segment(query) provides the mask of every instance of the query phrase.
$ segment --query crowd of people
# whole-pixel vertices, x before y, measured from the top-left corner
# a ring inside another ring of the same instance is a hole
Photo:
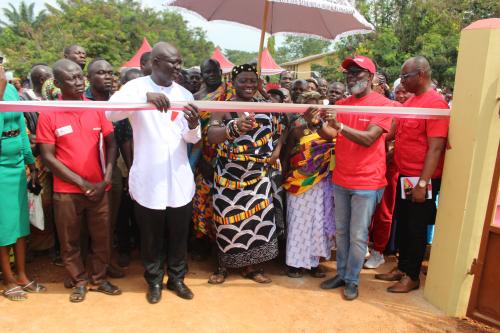
[[[89,290],[115,296],[123,292],[108,279],[125,277],[122,268],[129,266],[132,249],[139,247],[147,284],[146,299],[153,304],[160,301],[164,287],[186,300],[195,297],[183,280],[188,270],[188,251],[195,261],[215,257],[215,268],[207,283],[222,284],[232,270],[257,283],[271,283],[260,265],[281,256],[285,261],[289,278],[302,278],[305,272],[318,279],[328,276],[320,262],[331,259],[332,249],[336,256],[336,275],[321,282],[321,289],[342,288],[345,300],[358,298],[361,269],[375,269],[384,263],[384,251],[399,252],[398,264],[388,273],[374,275],[377,279],[395,282],[386,290],[403,294],[419,288],[421,267],[426,249],[428,225],[434,224],[448,130],[448,119],[394,118],[391,113],[375,115],[363,113],[363,106],[394,107],[449,108],[449,104],[432,83],[430,62],[418,55],[403,63],[399,79],[390,88],[387,78],[370,58],[358,55],[342,61],[343,82],[328,82],[324,78],[297,79],[293,72],[281,72],[278,83],[268,84],[259,77],[255,63],[237,65],[226,78],[217,60],[207,59],[199,67],[183,70],[182,54],[170,43],[160,42],[141,56],[141,68],[122,71],[118,77],[108,61],[98,58],[88,62],[84,48],[75,44],[64,49],[63,58],[51,66],[36,63],[29,72],[30,88],[9,84],[0,66],[0,101],[32,100],[99,101],[151,104],[151,111],[101,111],[91,108],[82,112],[0,112],[0,185],[4,198],[0,204],[0,259],[5,298],[15,301],[27,300],[27,293],[43,293],[47,288],[27,275],[26,262],[33,251],[51,251],[54,263],[65,267],[67,274],[64,284],[70,290],[70,302],[83,302]],[[197,108],[195,101],[296,103],[308,105],[303,113],[214,112]],[[45,222],[44,232],[30,227],[28,193],[41,193]],[[357,106],[354,111],[339,114],[327,105]],[[173,102],[185,103],[181,115],[170,109]]]

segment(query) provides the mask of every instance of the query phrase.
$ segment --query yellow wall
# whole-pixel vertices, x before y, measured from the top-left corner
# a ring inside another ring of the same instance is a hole
[[[432,303],[450,315],[459,316],[465,315],[470,295],[473,278],[467,272],[478,253],[500,136],[499,104],[500,94],[500,19],[478,21],[462,31],[460,43],[449,137],[451,149],[447,150],[435,234],[424,295]]]
[[[297,78],[300,79],[307,79],[311,77],[311,67],[314,63],[315,64],[323,66],[327,66],[329,65],[327,61],[327,56],[325,56],[314,60],[301,63],[300,63],[296,65],[282,66],[285,68],[290,71],[294,71],[297,72]]]

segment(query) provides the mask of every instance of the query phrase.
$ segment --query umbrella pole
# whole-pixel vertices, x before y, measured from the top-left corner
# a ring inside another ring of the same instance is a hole
[[[262,23],[262,27],[260,41],[258,58],[257,69],[259,77],[260,77],[261,72],[262,60],[262,56],[264,43],[267,24],[269,11],[269,1],[267,0],[263,0],[264,2],[264,10]]]

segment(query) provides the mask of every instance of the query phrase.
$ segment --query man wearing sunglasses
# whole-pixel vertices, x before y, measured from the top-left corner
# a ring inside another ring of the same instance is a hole
[[[385,138],[391,127],[392,118],[387,116],[372,116],[356,111],[346,114],[337,115],[333,112],[310,109],[303,115],[312,126],[320,117],[326,121],[317,126],[319,135],[327,140],[337,136],[336,149],[336,165],[333,175],[336,227],[337,255],[337,275],[321,284],[322,289],[332,289],[344,286],[344,298],[349,301],[358,297],[359,276],[367,249],[368,231],[376,205],[381,199],[384,189],[387,184],[385,176],[386,169]],[[352,96],[336,102],[336,105],[362,106],[395,106],[394,102],[371,90],[371,83],[376,72],[376,67],[372,60],[363,56],[358,56],[343,60],[342,67],[345,71],[347,86]]]

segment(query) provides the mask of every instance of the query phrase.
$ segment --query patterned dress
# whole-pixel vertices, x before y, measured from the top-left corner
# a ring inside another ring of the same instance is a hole
[[[202,238],[207,235],[212,239],[214,232],[212,227],[213,205],[212,193],[213,183],[213,177],[207,179],[203,174],[201,170],[201,164],[204,163],[206,167],[213,168],[215,164],[216,146],[208,142],[208,124],[212,113],[205,111],[200,111],[200,119],[202,135],[202,139],[192,147],[191,153],[192,157],[201,154],[201,159],[195,162],[198,166],[195,171],[195,179],[196,189],[193,201],[193,225],[196,238]],[[233,91],[232,84],[228,83],[222,83],[219,88],[213,92],[208,94],[203,100],[218,101],[225,101],[231,99],[233,95]]]
[[[330,174],[330,161],[333,155],[334,143],[321,139],[317,133],[311,133],[306,130],[305,134],[293,148],[289,159],[290,171],[284,185],[288,193],[287,198],[287,230],[286,263],[290,267],[311,269],[318,266],[320,257],[330,258],[333,244],[334,226],[334,213],[333,192]]]
[[[256,114],[256,127],[233,141],[226,141],[218,145],[215,170],[213,200],[214,206],[214,214],[213,218],[216,228],[216,241],[219,251],[219,264],[223,267],[237,268],[269,261],[278,255],[278,249],[271,181],[269,176],[270,168],[268,163],[273,150],[273,116],[269,114]],[[232,117],[237,118],[233,112]]]

